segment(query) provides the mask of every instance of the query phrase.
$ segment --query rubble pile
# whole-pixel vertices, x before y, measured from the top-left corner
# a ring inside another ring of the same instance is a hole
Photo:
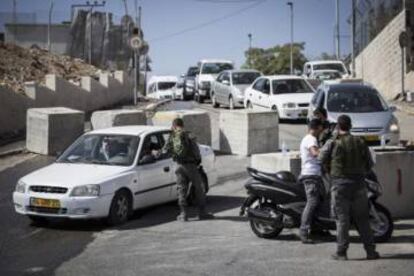
[[[28,49],[17,46],[13,44],[3,43],[0,42],[0,85],[8,87],[17,93],[24,94],[24,83],[28,81],[35,81],[39,83],[44,83],[46,74],[54,74],[67,80],[79,83],[81,76],[90,76],[98,79],[99,69],[84,62],[83,60],[61,55],[52,54],[45,50],[35,47]]]

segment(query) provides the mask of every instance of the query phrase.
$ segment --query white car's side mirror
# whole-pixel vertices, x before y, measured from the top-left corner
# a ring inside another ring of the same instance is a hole
[[[397,107],[395,106],[390,106],[389,109],[391,112],[396,112],[397,111]]]

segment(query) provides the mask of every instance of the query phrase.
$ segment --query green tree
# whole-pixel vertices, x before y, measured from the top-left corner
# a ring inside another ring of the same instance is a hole
[[[290,44],[285,44],[283,45],[277,45],[277,46],[265,49],[261,48],[252,48],[245,52],[246,59],[245,64],[241,67],[255,69],[261,72],[266,75],[283,74],[290,74]],[[305,43],[295,43],[293,46],[293,65],[295,71],[302,71],[303,65],[307,60],[303,53],[305,45]]]
[[[331,54],[324,52],[322,52],[320,56],[316,59],[319,60],[334,60],[338,59],[336,57],[336,55]]]

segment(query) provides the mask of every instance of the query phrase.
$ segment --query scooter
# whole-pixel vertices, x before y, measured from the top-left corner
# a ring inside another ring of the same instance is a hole
[[[300,228],[301,215],[306,203],[306,196],[303,185],[298,182],[295,176],[291,172],[283,171],[274,174],[261,172],[252,168],[248,168],[247,171],[251,177],[245,185],[248,195],[240,210],[241,217],[247,213],[252,231],[260,238],[274,238],[278,236],[284,228]],[[391,237],[393,232],[394,226],[392,218],[387,208],[377,202],[378,197],[382,195],[382,187],[373,172],[365,180],[369,200],[370,210],[370,223],[376,242],[387,242]],[[335,220],[330,216],[330,196],[323,199],[315,217],[314,222],[316,229],[329,230],[336,230]]]

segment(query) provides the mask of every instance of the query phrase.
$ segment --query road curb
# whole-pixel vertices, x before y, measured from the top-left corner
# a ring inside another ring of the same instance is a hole
[[[19,154],[24,152],[25,150],[24,146],[23,148],[20,148],[7,151],[3,152],[0,153],[0,158],[8,157],[9,156]]]

